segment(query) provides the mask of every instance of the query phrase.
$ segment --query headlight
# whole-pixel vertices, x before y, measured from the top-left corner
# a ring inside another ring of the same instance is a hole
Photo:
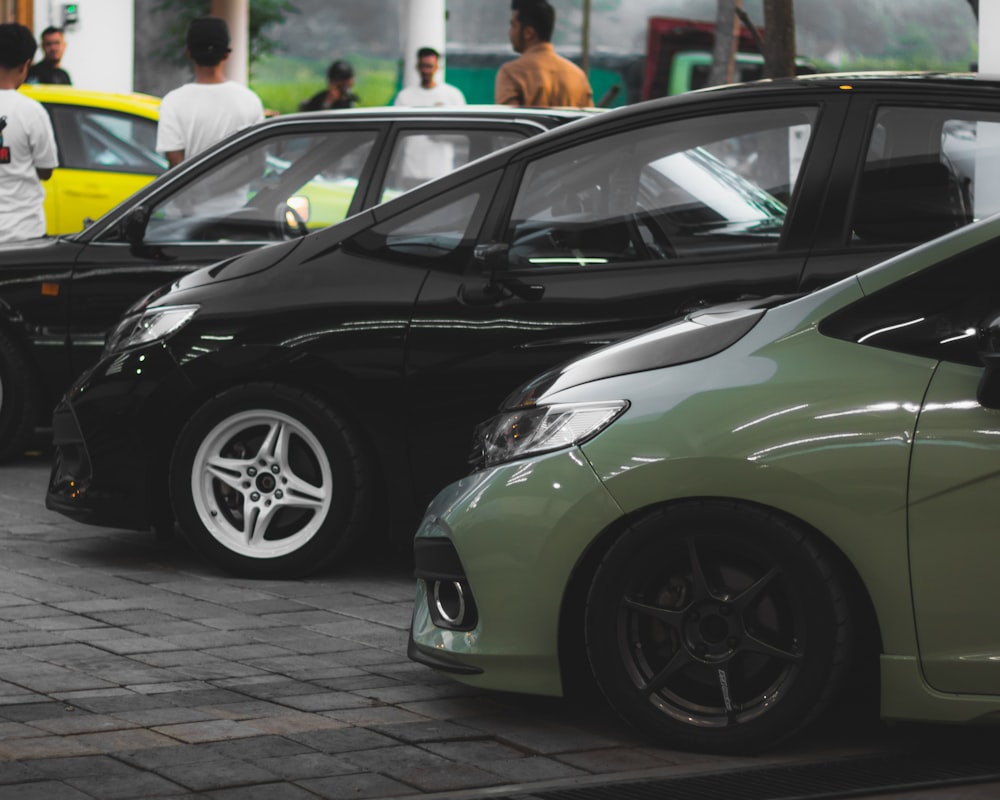
[[[564,448],[581,443],[594,436],[618,418],[628,406],[627,400],[602,403],[558,404],[532,407],[503,413],[484,423],[477,429],[474,448],[470,461],[480,467],[491,466],[542,452]]]
[[[199,309],[195,304],[183,306],[167,306],[147,309],[139,313],[125,317],[110,334],[105,345],[104,354],[109,355],[134,347],[151,343],[167,337],[175,333],[192,319]]]

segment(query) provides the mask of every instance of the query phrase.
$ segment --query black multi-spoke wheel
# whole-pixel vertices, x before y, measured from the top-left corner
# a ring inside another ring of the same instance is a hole
[[[837,688],[845,670],[850,640],[847,600],[840,581],[818,538],[790,521],[748,505],[718,502],[692,502],[658,511],[637,522],[611,548],[597,571],[588,600],[586,628],[588,654],[597,683],[624,719],[678,746],[731,752],[762,749],[794,733],[819,713]]]

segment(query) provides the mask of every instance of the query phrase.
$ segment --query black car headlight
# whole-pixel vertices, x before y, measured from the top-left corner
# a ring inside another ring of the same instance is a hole
[[[135,347],[149,344],[173,335],[191,320],[200,309],[197,305],[150,307],[138,313],[127,316],[113,329],[105,344],[104,355],[111,355]]]
[[[527,407],[501,413],[477,428],[471,462],[478,467],[486,467],[518,459],[530,455],[565,448],[582,443],[598,434],[618,418],[628,408],[628,401],[617,401],[586,403],[568,403]]]

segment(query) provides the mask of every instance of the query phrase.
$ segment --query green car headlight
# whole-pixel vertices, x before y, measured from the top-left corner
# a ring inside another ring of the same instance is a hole
[[[139,313],[125,317],[110,334],[105,345],[105,356],[131,348],[152,343],[173,335],[193,318],[199,309],[197,305],[169,306],[149,308]]]
[[[628,403],[624,400],[597,403],[559,404],[529,407],[502,413],[477,428],[474,451],[470,460],[478,466],[483,467],[498,464],[543,452],[565,448],[585,442],[606,428],[626,410]]]

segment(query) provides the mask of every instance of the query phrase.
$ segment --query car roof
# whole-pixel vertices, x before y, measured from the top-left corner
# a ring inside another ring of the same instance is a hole
[[[414,106],[378,106],[284,114],[274,117],[272,121],[284,120],[319,119],[334,120],[338,119],[397,118],[405,119],[422,118],[465,118],[469,117],[547,120],[558,122],[574,120],[581,117],[600,114],[605,109],[591,108],[540,108],[480,104],[476,105],[420,107]]]
[[[70,86],[50,84],[24,84],[19,88],[24,94],[44,104],[54,104],[77,105],[131,113],[151,119],[157,119],[160,98],[142,93],[117,93],[88,90]]]

